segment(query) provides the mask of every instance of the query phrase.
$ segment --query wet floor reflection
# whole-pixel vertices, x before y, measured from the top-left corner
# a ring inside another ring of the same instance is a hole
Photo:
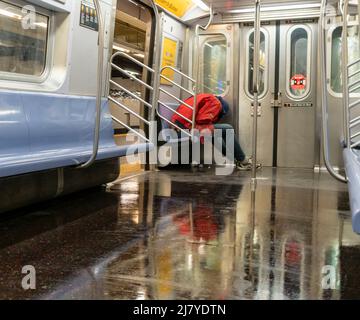
[[[187,171],[148,173],[114,184],[107,189],[95,189],[18,212],[27,214],[0,221],[0,298],[69,299],[344,299],[360,298],[360,280],[358,263],[360,255],[360,237],[352,233],[346,188],[326,175],[319,176],[311,171],[264,169],[260,176],[256,193],[252,193],[248,174],[238,173],[226,178],[214,176],[212,170],[195,173]],[[37,290],[25,291],[21,288],[21,267],[32,264],[37,270]],[[324,282],[324,267],[335,273],[334,282]]]

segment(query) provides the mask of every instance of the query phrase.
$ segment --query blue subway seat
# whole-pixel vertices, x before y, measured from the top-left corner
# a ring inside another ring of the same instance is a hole
[[[91,97],[12,91],[0,91],[0,177],[4,177],[57,168],[76,165],[86,162],[92,154],[95,119],[95,98]],[[112,121],[107,100],[103,100],[102,111],[99,149],[97,160],[102,160],[124,156],[131,154],[151,151],[153,144],[143,143],[132,145],[117,146],[114,142]]]
[[[346,173],[348,178],[348,186],[349,192],[350,204],[352,215],[352,220],[353,228],[354,232],[360,234],[360,151],[356,150],[344,149],[344,156]]]

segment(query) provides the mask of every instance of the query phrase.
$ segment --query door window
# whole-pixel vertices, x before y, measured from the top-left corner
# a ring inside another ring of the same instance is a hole
[[[267,62],[268,56],[265,33],[261,30],[260,37],[260,59],[259,72],[260,70],[259,79],[259,97],[263,96],[266,92],[267,88],[266,89],[267,83]],[[254,62],[254,31],[250,33],[248,40],[248,67],[247,88],[249,96],[253,96],[253,84]]]
[[[203,48],[203,92],[207,93],[211,93],[217,95],[224,95],[227,89],[227,41],[225,36],[221,36],[220,38],[206,41]]]
[[[310,30],[304,26],[300,27],[296,26],[289,31],[288,42],[288,86],[287,86],[289,95],[296,99],[300,99],[305,97],[309,93],[310,87],[310,63],[311,51]]]
[[[338,27],[333,30],[331,38],[332,39],[331,48],[331,70],[330,85],[332,90],[336,93],[342,93],[342,54],[341,56],[342,48],[342,27]],[[359,43],[358,26],[348,26],[348,59],[349,63],[350,63],[360,58]],[[359,65],[358,64],[350,68],[349,73],[353,73],[359,69]],[[351,81],[354,82],[360,79],[360,74],[353,77]],[[360,93],[359,89],[356,93]]]

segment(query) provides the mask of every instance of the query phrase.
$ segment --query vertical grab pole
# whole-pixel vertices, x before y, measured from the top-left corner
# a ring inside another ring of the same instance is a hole
[[[259,103],[258,99],[259,83],[259,76],[260,54],[260,34],[261,20],[260,13],[261,7],[260,0],[255,0],[255,21],[254,26],[255,24],[254,37],[254,54],[253,61],[254,59],[253,81],[254,103],[253,129],[252,152],[252,159],[253,163],[252,170],[252,182],[253,186],[256,186],[257,168],[256,169],[257,157],[257,150],[258,116],[258,109]]]
[[[321,7],[320,17],[319,22],[319,54],[321,77],[321,94],[322,124],[322,139],[324,162],[327,169],[332,176],[336,179],[342,182],[346,183],[347,181],[346,177],[343,176],[336,172],[332,166],[330,161],[329,148],[328,118],[328,113],[327,88],[326,81],[327,77],[326,72],[326,65],[325,36],[325,20],[327,0],[322,0]]]
[[[91,166],[95,161],[98,153],[99,145],[100,132],[101,114],[101,101],[103,84],[104,46],[104,23],[100,5],[99,0],[94,0],[95,8],[97,12],[98,22],[98,52],[97,75],[97,81],[96,104],[96,109],[95,122],[93,142],[93,149],[92,154],[88,161],[83,164],[78,167],[80,168],[87,168]]]
[[[351,144],[351,140],[349,130],[349,122],[350,118],[349,113],[349,90],[348,86],[349,82],[348,75],[349,74],[348,69],[348,10],[349,0],[344,0],[343,5],[343,19],[342,42],[342,54],[343,60],[342,66],[343,100],[343,116],[344,136],[346,147],[350,148]]]
[[[157,159],[157,126],[155,121],[156,115],[156,111],[158,108],[158,104],[160,92],[161,76],[161,62],[163,42],[162,40],[164,16],[163,13],[160,14],[157,6],[154,0],[151,0],[151,4],[154,12],[156,24],[155,37],[154,51],[155,53],[153,67],[154,72],[152,76],[153,78],[153,89],[151,102],[152,106],[150,115],[149,138],[150,142],[151,142],[155,145],[154,151],[149,153],[149,158],[150,170],[154,171],[156,167]]]
[[[200,29],[200,25],[196,25],[195,32],[195,40],[194,57],[195,75],[194,73],[195,83],[193,90],[194,92],[193,107],[191,135],[192,135],[192,139],[194,139],[194,133],[196,117],[197,107],[196,109],[197,103],[197,96],[199,92],[199,88],[198,83],[200,76],[200,70],[199,66],[200,60],[199,56],[200,52],[199,53],[200,47],[200,35],[199,37]]]
[[[199,94],[200,72],[200,65],[199,67],[200,59],[200,29],[206,31],[212,23],[214,15],[213,9],[211,4],[210,9],[209,20],[206,26],[202,26],[198,24],[196,25],[195,32],[195,39],[194,58],[194,62],[193,62],[195,69],[194,76],[195,80],[194,93],[193,111],[192,120],[192,138],[194,138],[194,133],[196,116],[197,96]]]

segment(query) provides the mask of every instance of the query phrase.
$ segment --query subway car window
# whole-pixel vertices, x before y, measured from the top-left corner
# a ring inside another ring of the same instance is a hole
[[[129,24],[118,19],[116,19],[115,24],[114,38],[114,42],[119,43],[125,43],[139,50],[144,51],[145,49],[146,36],[146,32]]]
[[[203,67],[204,83],[204,92],[208,93],[212,93],[218,95],[222,95],[226,92],[227,84],[227,45],[227,41],[225,36],[221,37],[216,40],[210,40],[205,43],[204,48],[204,63]]]
[[[260,43],[260,67],[259,90],[259,96],[262,96],[265,92],[265,82],[267,71],[267,67],[266,63],[267,59],[266,45],[266,41],[264,32],[261,32]],[[248,55],[249,53],[248,76],[248,92],[253,96],[253,72],[254,64],[253,59],[254,51],[254,31],[249,36],[249,50]]]
[[[0,72],[12,73],[24,75],[37,76],[41,76],[45,69],[46,63],[47,40],[48,36],[49,18],[34,12],[35,22],[23,27],[24,17],[27,13],[22,12],[22,8],[2,1],[0,2]]]
[[[342,93],[342,58],[341,54],[342,50],[342,27],[338,27],[333,30],[332,37],[331,64],[331,82],[330,80],[331,89],[336,93]],[[358,51],[359,46],[358,27],[356,26],[352,26],[347,29],[349,30],[348,35],[348,59],[349,63],[356,60],[360,58],[359,49]],[[352,79],[356,81],[360,79],[360,74]],[[355,71],[356,67],[355,65],[355,69],[350,68],[350,72]],[[360,93],[359,89],[356,93]]]
[[[310,61],[309,60],[309,35],[307,30],[302,27],[300,27],[292,30],[290,37],[290,56],[288,61],[290,62],[290,71],[289,78],[290,76],[289,87],[289,93],[296,98],[300,98],[304,97],[307,93],[310,86],[310,78],[308,73]]]

